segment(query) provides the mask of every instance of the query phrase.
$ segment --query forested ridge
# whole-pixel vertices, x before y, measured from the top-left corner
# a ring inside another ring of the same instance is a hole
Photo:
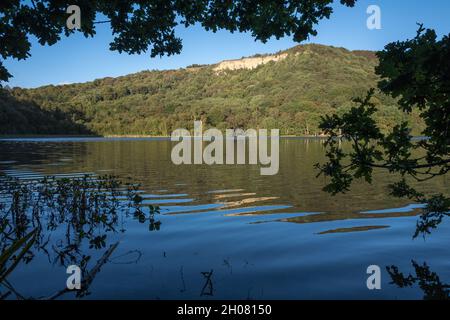
[[[183,69],[164,71],[146,71],[121,77],[97,79],[91,82],[58,86],[47,86],[34,89],[15,88],[2,91],[0,95],[0,134],[86,134],[113,135],[168,135],[176,128],[193,128],[193,120],[203,120],[205,127],[230,128],[279,128],[282,135],[309,135],[320,134],[319,125],[320,117],[326,114],[343,113],[354,105],[352,98],[364,95],[369,88],[376,87],[378,79],[373,70],[379,61],[372,51],[349,51],[345,49],[318,45],[300,45],[278,54],[288,53],[286,58],[276,62],[270,62],[252,69],[227,70],[217,71],[214,65],[196,65]],[[411,123],[415,134],[419,134],[423,126],[417,114],[407,115],[398,110],[395,99],[377,93],[373,99],[378,111],[375,118],[383,130],[387,130],[402,120],[408,119]]]

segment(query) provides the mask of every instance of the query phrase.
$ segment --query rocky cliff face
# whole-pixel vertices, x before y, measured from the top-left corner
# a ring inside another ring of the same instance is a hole
[[[235,60],[227,60],[220,62],[215,68],[214,66],[214,71],[218,72],[228,70],[251,69],[253,69],[259,66],[267,63],[272,61],[277,62],[287,58],[288,54],[286,53],[281,53],[281,54],[256,57],[252,57]]]

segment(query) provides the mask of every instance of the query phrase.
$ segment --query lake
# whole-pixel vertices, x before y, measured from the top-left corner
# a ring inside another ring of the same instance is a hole
[[[280,166],[278,174],[271,176],[260,176],[260,165],[174,165],[169,155],[174,144],[165,138],[57,138],[21,138],[0,140],[0,174],[31,182],[44,176],[77,177],[87,174],[97,176],[110,174],[138,184],[143,206],[160,206],[160,213],[155,215],[156,225],[125,214],[119,217],[116,229],[103,231],[105,244],[99,248],[83,243],[79,244],[79,255],[92,257],[88,262],[91,267],[113,243],[118,245],[96,274],[84,299],[388,299],[423,299],[426,293],[416,284],[406,288],[399,288],[386,270],[386,266],[395,266],[405,275],[415,275],[412,260],[421,266],[425,264],[438,275],[442,283],[450,283],[450,262],[449,258],[450,222],[446,220],[429,236],[412,239],[421,205],[388,196],[387,185],[395,181],[395,177],[377,171],[372,185],[357,182],[349,193],[333,197],[321,190],[327,182],[323,177],[318,177],[314,164],[324,160],[324,145],[321,139],[281,138],[280,143]],[[7,297],[48,297],[65,287],[67,278],[66,267],[58,262],[58,249],[65,240],[64,226],[44,229],[45,246],[33,246],[31,258],[19,264],[8,278],[8,284],[16,293]],[[419,185],[422,191],[448,193],[450,182],[447,175]],[[381,270],[381,290],[368,290],[366,283],[369,265],[378,265]],[[76,294],[69,292],[58,298],[73,299]],[[7,291],[3,283],[0,287],[0,294]]]

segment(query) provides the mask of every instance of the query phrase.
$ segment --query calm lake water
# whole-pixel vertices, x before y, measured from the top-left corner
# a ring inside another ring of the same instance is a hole
[[[421,265],[426,262],[442,283],[450,283],[450,218],[446,220],[429,237],[412,240],[420,205],[387,196],[386,186],[396,178],[377,173],[372,185],[358,182],[348,194],[333,197],[321,191],[326,181],[322,177],[316,178],[315,162],[323,161],[324,146],[319,139],[280,139],[280,170],[276,176],[261,176],[259,165],[173,165],[169,156],[173,143],[165,139],[143,139],[63,138],[57,139],[16,139],[0,141],[0,174],[32,181],[43,176],[80,176],[86,173],[97,175],[111,174],[140,183],[144,205],[159,205],[162,211],[155,217],[160,223],[157,229],[130,216],[120,218],[120,228],[107,232],[106,247],[95,249],[84,243],[80,248],[82,254],[93,256],[90,263],[94,264],[111,244],[118,242],[118,246],[93,280],[85,299],[346,299],[423,299],[424,293],[417,284],[407,288],[397,288],[386,270],[386,266],[396,265],[403,274],[415,274],[412,259]],[[28,264],[21,263],[8,278],[9,284],[24,297],[48,297],[65,287],[67,277],[66,268],[55,261],[53,251],[64,238],[64,234],[58,229],[47,232],[50,240],[46,250],[33,248],[34,257]],[[368,290],[366,268],[377,264],[381,269],[381,290]],[[421,185],[423,191],[448,193],[450,182],[447,175]],[[76,297],[71,291],[60,298],[71,299]],[[0,293],[6,290],[0,286]]]

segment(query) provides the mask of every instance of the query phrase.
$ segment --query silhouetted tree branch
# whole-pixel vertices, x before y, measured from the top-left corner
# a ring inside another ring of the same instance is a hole
[[[29,57],[31,45],[28,38],[29,34],[35,36],[41,45],[53,45],[61,39],[61,35],[69,36],[76,31],[66,28],[66,19],[70,16],[66,12],[68,5],[78,5],[81,10],[81,32],[87,37],[92,37],[96,34],[95,25],[101,23],[110,23],[114,38],[110,45],[111,50],[133,54],[139,54],[151,49],[151,56],[178,54],[182,48],[182,40],[174,34],[177,25],[191,26],[198,23],[207,30],[215,32],[220,29],[231,31],[250,32],[255,39],[265,42],[272,37],[292,36],[295,41],[302,41],[317,33],[314,27],[320,20],[331,17],[333,0],[299,0],[277,1],[247,0],[224,1],[212,0],[152,0],[140,1],[74,0],[67,1],[55,0],[35,0],[31,2],[16,0],[3,0],[0,4],[0,55],[3,59],[10,58],[21,60]],[[7,81],[11,76],[0,60],[0,81]],[[354,6],[356,0],[340,0],[341,5]],[[106,17],[106,21],[95,22],[97,14]]]
[[[330,178],[330,183],[323,189],[333,194],[348,191],[354,179],[362,178],[371,183],[374,169],[385,170],[390,173],[400,174],[402,180],[390,186],[391,194],[398,197],[404,197],[428,204],[418,223],[415,236],[428,233],[440,223],[443,217],[450,214],[450,199],[441,194],[426,196],[412,188],[407,182],[407,176],[420,182],[444,175],[450,170],[450,77],[450,38],[446,35],[439,41],[434,30],[424,29],[421,24],[414,39],[388,44],[383,51],[377,52],[380,62],[375,72],[380,76],[379,88],[381,92],[398,99],[399,109],[408,114],[417,109],[426,126],[422,134],[426,139],[413,140],[409,123],[404,122],[396,126],[389,133],[383,133],[372,117],[377,110],[372,100],[375,90],[370,90],[364,99],[355,99],[356,106],[342,115],[323,116],[320,127],[330,138],[326,141],[328,162],[316,165],[320,173]],[[351,142],[351,150],[345,153],[338,143],[341,138]]]

